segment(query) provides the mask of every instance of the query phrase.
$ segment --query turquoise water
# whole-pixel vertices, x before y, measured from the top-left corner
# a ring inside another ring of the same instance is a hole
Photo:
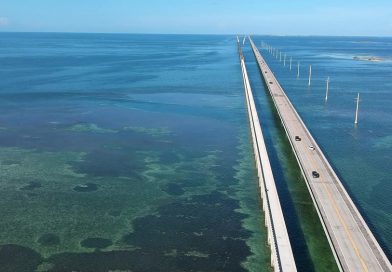
[[[391,175],[392,133],[392,38],[348,37],[286,37],[256,36],[254,40],[260,49],[262,41],[266,42],[287,54],[286,65],[270,55],[266,50],[261,51],[293,103],[342,179],[345,185],[389,257],[391,257],[392,243],[392,202],[390,198],[392,191]],[[354,127],[355,101],[358,91],[360,95],[359,124]],[[383,59],[379,62],[372,62],[355,58],[373,56]],[[330,77],[329,99],[325,103],[326,79]],[[308,87],[309,65],[312,65],[312,86]],[[300,61],[300,76],[297,80],[297,61]],[[289,68],[289,57],[293,58],[292,72]]]
[[[25,34],[1,33],[0,38],[0,193],[0,271],[197,271],[269,271],[269,256],[252,157],[241,75],[237,52],[233,37],[217,36],[173,36],[73,34]]]
[[[270,256],[258,193],[235,36],[207,36],[87,34],[0,33],[0,215],[0,271],[93,271],[126,270],[139,271],[270,271]],[[307,89],[304,69],[299,80],[278,62],[267,56],[267,60],[301,114],[339,173],[385,248],[390,249],[392,244],[390,186],[391,112],[389,93],[391,69],[391,39],[256,37],[257,44],[262,40],[282,48],[300,62],[313,64],[314,84]],[[332,271],[336,268],[318,219],[282,129],[265,92],[249,44],[245,44],[244,51],[279,190],[299,271]],[[361,89],[360,122],[358,128],[353,127],[354,99],[357,89]],[[361,54],[385,57],[385,62],[373,63],[352,60],[352,56]],[[330,101],[323,103],[324,81],[327,75],[331,77]]]

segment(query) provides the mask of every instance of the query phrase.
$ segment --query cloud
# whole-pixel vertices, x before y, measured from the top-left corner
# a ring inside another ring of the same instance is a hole
[[[0,27],[7,26],[9,23],[9,19],[6,17],[0,17]]]

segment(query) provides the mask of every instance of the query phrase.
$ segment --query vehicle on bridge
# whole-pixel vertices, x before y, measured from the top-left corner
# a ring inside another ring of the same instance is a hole
[[[320,174],[316,171],[312,171],[312,174],[313,178],[319,178],[320,176]]]

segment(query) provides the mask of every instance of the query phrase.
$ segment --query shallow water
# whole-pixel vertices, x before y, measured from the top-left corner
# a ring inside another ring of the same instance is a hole
[[[0,215],[0,266],[3,271],[101,271],[116,270],[153,271],[270,271],[270,256],[259,198],[243,93],[243,86],[234,36],[119,35],[103,34],[52,34],[0,33]],[[390,83],[391,62],[368,63],[352,60],[349,56],[372,55],[390,59],[390,39],[366,39],[372,42],[364,42],[359,38],[318,38],[254,37],[257,43],[263,40],[286,49],[288,53],[305,64],[313,63],[314,84],[308,90],[304,65],[299,80],[275,60],[266,56],[273,70],[342,178],[385,248],[390,249],[392,244],[390,187],[391,116]],[[292,153],[260,79],[256,64],[247,44],[244,51],[278,186],[298,267],[302,271],[330,271],[336,269],[331,253]],[[354,98],[358,88],[363,88],[359,127],[353,128]],[[325,76],[331,76],[331,93],[327,105],[323,101]]]
[[[0,189],[0,266],[2,271],[97,271],[120,270],[145,271],[269,271],[269,250],[267,246],[252,157],[243,94],[242,81],[234,37],[216,36],[173,36],[70,34],[24,34],[2,33],[0,41]]]

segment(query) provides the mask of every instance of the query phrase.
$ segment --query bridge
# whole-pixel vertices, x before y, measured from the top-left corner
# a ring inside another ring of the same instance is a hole
[[[263,78],[272,98],[297,160],[318,214],[338,265],[341,271],[392,271],[391,264],[363,218],[320,148],[285,93],[283,89],[250,37],[249,39]]]
[[[271,265],[275,271],[283,271],[292,272],[297,271],[291,246],[276,187],[261,127],[253,96],[241,47],[239,40],[237,36],[237,41],[243,79],[247,109],[249,118],[252,139],[259,184],[260,192],[262,198],[263,208],[265,215],[265,222],[268,232],[268,240],[271,250]]]

